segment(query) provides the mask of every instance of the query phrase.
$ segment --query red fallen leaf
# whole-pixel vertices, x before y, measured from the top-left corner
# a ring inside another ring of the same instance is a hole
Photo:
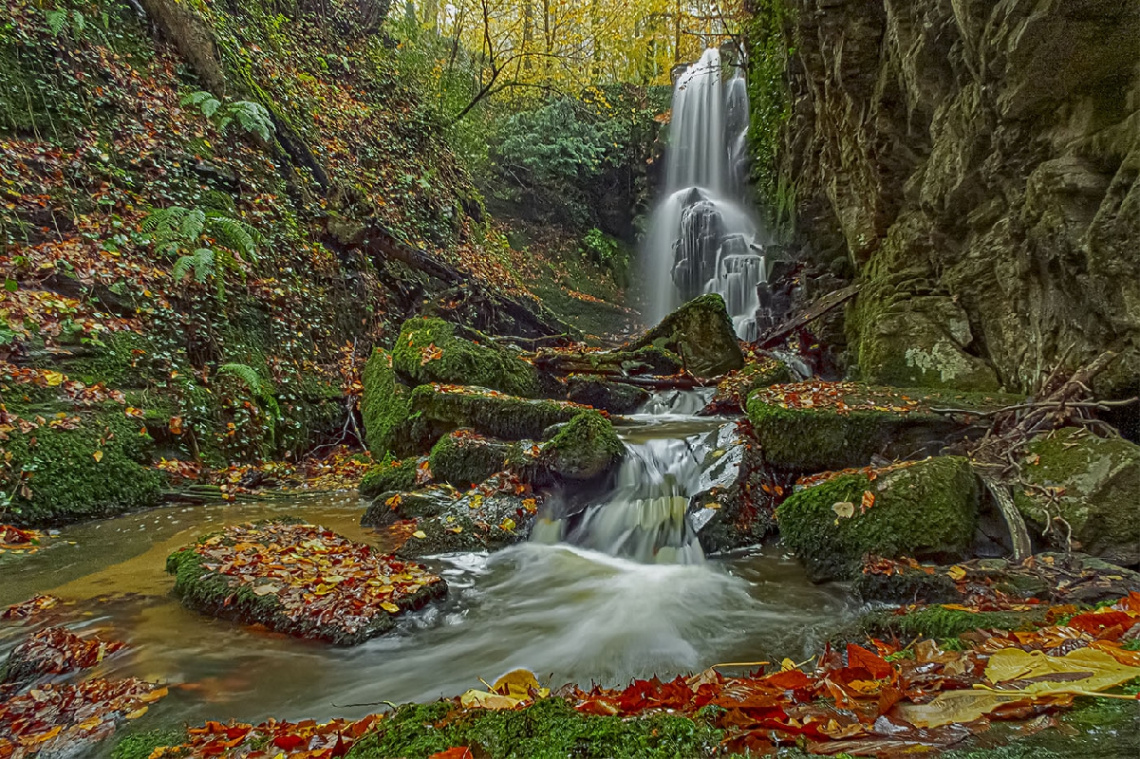
[[[290,752],[295,750],[308,743],[308,739],[295,734],[284,734],[276,736],[273,740],[273,744],[282,750]]]
[[[889,678],[894,671],[890,664],[876,654],[854,644],[847,644],[848,666],[849,668],[861,667],[867,670],[875,680]]]
[[[1115,627],[1119,627],[1119,633],[1118,637],[1136,621],[1136,615],[1123,611],[1107,611],[1098,613],[1084,613],[1073,616],[1067,625],[1095,636],[1099,636]]]
[[[799,669],[789,669],[766,676],[763,681],[783,690],[796,690],[808,687],[813,683],[812,679]]]
[[[432,754],[428,759],[473,759],[473,755],[468,747],[453,747],[445,751]]]

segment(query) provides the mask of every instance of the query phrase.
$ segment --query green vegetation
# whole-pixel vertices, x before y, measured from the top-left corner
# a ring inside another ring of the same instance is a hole
[[[474,711],[446,720],[452,705],[445,703],[403,706],[390,718],[380,722],[375,733],[354,746],[348,755],[353,759],[383,759],[396,756],[421,759],[455,746],[477,746],[488,756],[497,759],[551,759],[568,756],[602,759],[672,759],[710,754],[724,735],[703,722],[665,715],[627,720],[579,713],[562,699],[549,698],[520,711]]]
[[[686,369],[697,377],[713,377],[744,367],[744,358],[723,299],[719,294],[706,294],[693,299],[673,312],[634,343],[635,348],[651,346],[668,350],[682,357]]]
[[[586,482],[599,479],[612,471],[624,454],[625,450],[610,421],[594,410],[584,410],[559,429],[540,454],[540,465],[547,466],[560,480]]]
[[[435,382],[483,387],[523,397],[535,397],[538,393],[538,378],[532,366],[495,345],[481,345],[454,335],[454,327],[438,318],[409,319],[403,326],[392,353],[392,363],[395,370],[413,385]]]

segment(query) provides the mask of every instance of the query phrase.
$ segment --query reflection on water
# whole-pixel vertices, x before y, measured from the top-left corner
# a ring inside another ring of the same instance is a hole
[[[846,614],[848,602],[842,588],[810,586],[794,563],[769,549],[697,565],[649,565],[565,545],[522,544],[492,555],[459,554],[427,561],[446,576],[452,590],[444,603],[405,618],[394,632],[351,649],[332,648],[206,617],[183,609],[170,594],[172,579],[164,573],[165,555],[203,533],[224,524],[290,513],[376,545],[382,539],[357,527],[361,506],[354,497],[299,499],[292,507],[226,506],[158,510],[65,529],[59,545],[5,567],[0,603],[17,602],[37,592],[54,592],[87,615],[69,624],[128,641],[132,649],[101,664],[95,675],[137,676],[175,684],[170,697],[152,707],[151,725],[234,718],[245,721],[360,715],[378,709],[381,703],[452,696],[515,667],[529,667],[551,685],[570,681],[621,684],[636,676],[670,676],[722,662],[802,655],[812,647],[811,627]],[[26,632],[26,627],[0,627],[0,656],[5,654]]]

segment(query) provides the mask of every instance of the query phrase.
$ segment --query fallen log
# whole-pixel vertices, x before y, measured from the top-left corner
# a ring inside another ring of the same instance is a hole
[[[856,284],[827,294],[780,325],[769,330],[759,337],[754,343],[755,347],[762,348],[773,347],[790,334],[805,326],[836,308],[855,296],[859,292],[860,286]]]

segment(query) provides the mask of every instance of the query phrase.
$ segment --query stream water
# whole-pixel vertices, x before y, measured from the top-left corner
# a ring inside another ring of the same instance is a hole
[[[553,686],[565,682],[618,684],[652,674],[668,677],[723,662],[750,662],[786,656],[806,658],[814,647],[816,627],[835,623],[852,609],[844,588],[810,585],[795,562],[773,548],[761,548],[728,557],[703,557],[686,536],[656,531],[658,523],[643,515],[658,548],[673,548],[671,564],[647,555],[644,541],[627,551],[613,540],[623,527],[587,528],[581,534],[599,537],[595,546],[530,541],[492,554],[463,553],[431,557],[425,562],[448,579],[451,591],[444,602],[403,618],[395,631],[354,648],[337,649],[211,618],[183,609],[171,594],[172,578],[164,573],[164,560],[171,551],[222,525],[287,514],[321,524],[354,539],[382,546],[386,537],[359,527],[362,505],[355,494],[308,496],[272,505],[214,505],[158,509],[62,529],[52,547],[4,566],[0,604],[15,603],[42,591],[58,595],[82,616],[72,627],[127,641],[131,648],[98,666],[96,676],[137,676],[171,683],[171,696],[155,705],[153,723],[199,723],[205,720],[353,716],[377,710],[379,703],[450,697],[516,667],[528,667]],[[625,512],[633,504],[698,487],[702,440],[713,440],[724,421],[662,412],[661,408],[686,410],[700,403],[689,394],[675,398],[657,397],[658,413],[635,418],[620,430],[629,450],[624,479],[599,508]],[[0,655],[5,655],[28,630],[6,625],[0,629]]]

